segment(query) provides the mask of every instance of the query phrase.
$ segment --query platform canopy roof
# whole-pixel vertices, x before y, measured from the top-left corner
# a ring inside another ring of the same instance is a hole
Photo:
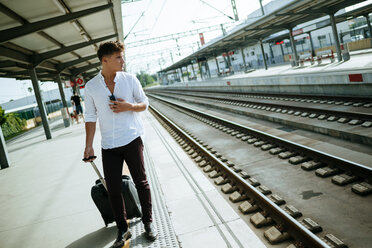
[[[315,19],[324,16],[331,14],[335,14],[339,10],[358,3],[364,2],[366,0],[300,0],[280,0],[280,6],[274,10],[260,17],[254,19],[250,19],[231,30],[227,35],[220,37],[205,45],[200,49],[194,53],[184,58],[172,65],[160,71],[161,72],[171,71],[190,64],[197,61],[202,61],[210,57],[214,57],[223,53],[243,47],[255,44],[261,39],[264,39],[275,33],[285,30],[289,30],[294,28],[298,25]],[[348,16],[344,16],[345,20]]]
[[[121,0],[115,0],[14,0],[4,1],[0,0],[0,77],[23,79],[30,79],[28,68],[35,68],[39,80],[44,81],[54,80],[57,74],[66,79],[82,76],[89,78],[99,70],[101,64],[95,54],[100,42],[112,40],[123,40],[123,32],[121,8]]]

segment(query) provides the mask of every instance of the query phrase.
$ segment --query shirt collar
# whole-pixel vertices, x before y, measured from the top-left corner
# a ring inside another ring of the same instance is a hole
[[[104,78],[102,74],[102,70],[100,70],[98,74],[98,75],[100,78],[101,80],[102,78],[102,82],[105,82]],[[114,79],[114,82],[117,83],[119,82],[118,77],[118,73],[117,71]]]

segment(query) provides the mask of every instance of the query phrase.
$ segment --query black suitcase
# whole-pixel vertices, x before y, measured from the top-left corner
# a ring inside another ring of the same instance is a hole
[[[106,226],[110,223],[114,222],[114,219],[111,207],[109,201],[105,182],[93,161],[91,163],[97,174],[99,178],[94,185],[91,190],[91,195],[93,200],[101,214]],[[133,182],[129,176],[123,174],[122,179],[122,192],[125,204],[127,219],[130,219],[143,216],[142,214],[138,196],[137,191]]]

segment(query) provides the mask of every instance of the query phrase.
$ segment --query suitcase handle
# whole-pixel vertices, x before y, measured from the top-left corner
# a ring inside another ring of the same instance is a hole
[[[96,173],[99,178],[99,179],[105,188],[107,192],[107,186],[105,181],[97,167],[93,161],[90,161],[91,164]],[[83,161],[90,160],[88,159],[96,158],[96,156],[92,156],[88,158],[83,158]]]

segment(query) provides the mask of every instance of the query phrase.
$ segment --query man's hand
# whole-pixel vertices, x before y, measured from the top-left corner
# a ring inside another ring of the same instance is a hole
[[[133,109],[133,104],[130,103],[124,100],[125,99],[118,98],[117,101],[109,101],[113,104],[109,104],[110,109],[114,112],[117,113],[121,112],[132,111]]]
[[[94,157],[92,156],[94,156],[94,151],[93,147],[86,147],[84,153],[84,158]],[[84,162],[90,162],[94,160],[95,160],[95,158],[91,158],[91,159],[84,160]]]

